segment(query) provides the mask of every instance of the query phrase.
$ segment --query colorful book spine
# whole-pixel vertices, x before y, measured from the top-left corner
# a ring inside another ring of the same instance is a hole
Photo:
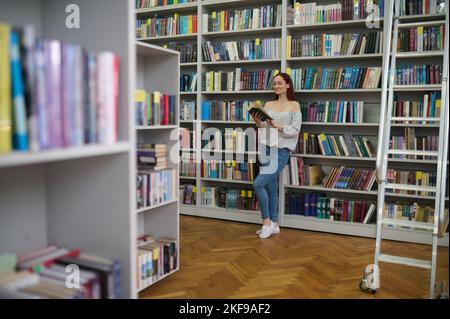
[[[25,105],[24,84],[22,74],[22,66],[20,58],[20,41],[18,32],[12,30],[10,41],[11,71],[12,87],[13,111],[13,149],[20,151],[25,151],[29,150],[27,121]]]
[[[12,149],[12,112],[11,89],[11,62],[9,58],[11,26],[0,23],[0,154],[10,153]]]

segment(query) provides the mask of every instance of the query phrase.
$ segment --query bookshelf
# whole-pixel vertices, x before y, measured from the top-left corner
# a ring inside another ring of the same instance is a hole
[[[19,27],[29,23],[33,24],[39,37],[55,39],[80,45],[93,52],[111,51],[120,57],[119,96],[117,142],[106,145],[96,144],[31,153],[13,153],[0,156],[0,253],[22,254],[53,244],[116,259],[121,263],[122,298],[136,298],[135,287],[135,258],[136,218],[134,214],[134,171],[133,98],[135,66],[134,40],[135,36],[134,8],[131,2],[118,0],[48,0],[44,1],[24,0],[0,1],[0,21]],[[80,29],[69,29],[64,26],[67,16],[65,8],[70,4],[78,5],[81,12]],[[114,21],[112,26],[103,22]]]
[[[183,67],[196,71],[198,75],[213,71],[231,72],[238,67],[248,70],[275,69],[285,71],[309,66],[338,67],[358,66],[363,67],[383,67],[383,52],[350,55],[289,57],[286,51],[288,36],[314,35],[344,33],[357,33],[375,31],[383,31],[383,40],[388,31],[384,29],[383,17],[370,21],[380,28],[368,29],[365,19],[347,20],[312,24],[292,25],[288,19],[288,9],[293,1],[285,0],[259,1],[255,0],[231,0],[225,1],[208,0],[197,2],[197,8],[191,7],[192,11],[198,14],[197,51],[197,58],[196,70],[191,62]],[[368,136],[375,138],[373,144],[376,149],[380,114],[381,88],[370,89],[361,88],[357,89],[306,89],[296,90],[297,99],[301,101],[311,101],[338,100],[347,101],[355,99],[364,101],[364,115],[361,123],[324,123],[305,121],[305,115],[302,124],[302,132],[333,134],[347,134]],[[280,221],[282,226],[375,238],[375,229],[373,225],[339,222],[333,222],[300,216],[284,215],[284,197],[286,191],[295,192],[305,192],[330,193],[356,199],[365,199],[376,202],[377,191],[367,192],[348,190],[325,189],[321,187],[295,187],[280,182]],[[280,26],[236,31],[206,32],[203,26],[202,15],[216,11],[249,8],[277,4],[282,6],[282,20]],[[210,41],[239,41],[250,38],[281,37],[281,59],[226,61],[210,62],[203,59],[201,44]],[[271,100],[273,94],[273,90],[245,91],[228,90],[210,91],[202,90],[200,76],[196,93],[183,94],[182,99],[193,99],[195,94],[197,105],[197,120],[193,122],[180,122],[183,126],[192,128],[200,136],[204,129],[215,126],[219,128],[227,127],[238,128],[254,127],[252,122],[212,120],[201,120],[201,106],[203,101],[223,100]],[[259,218],[238,210],[213,209],[201,205],[201,188],[206,185],[222,186],[227,181],[202,178],[197,174],[195,184],[197,191],[197,205],[180,205],[180,212],[184,214],[248,222],[261,223]],[[355,167],[375,168],[375,158],[312,155],[295,154],[291,156],[302,156],[307,163],[315,163],[329,167],[348,165]],[[398,63],[409,64],[421,59],[425,59],[423,63],[431,64],[436,59],[442,59],[442,50],[418,52],[405,52],[398,55]],[[384,234],[388,239],[425,243],[427,236],[420,231],[400,229],[388,229]],[[432,160],[409,160],[389,159],[389,167],[426,170],[438,163]],[[440,89],[438,85],[398,85],[395,90],[408,97]],[[431,25],[437,25],[446,18],[443,14],[401,16],[403,22],[419,22],[431,20]],[[409,127],[416,127],[422,130],[433,130],[439,126],[435,124],[395,123],[399,130]],[[404,194],[388,194],[395,199],[410,199],[432,203],[432,197],[422,198]],[[240,186],[244,189],[252,189],[248,182],[228,181],[231,186]],[[196,155],[199,159],[205,151],[201,151],[201,140],[197,139]],[[317,0],[318,5],[334,4],[341,1]],[[448,235],[439,242],[448,247]],[[187,182],[194,182],[192,178],[188,179],[181,177]],[[197,164],[197,173],[201,165]],[[145,40],[153,43],[151,39]]]
[[[172,156],[176,157],[179,152],[178,133],[179,135],[179,111],[176,110],[174,115],[175,125],[160,125],[143,127],[135,125],[136,142],[147,144],[165,144],[167,151],[166,157],[168,162],[167,169],[171,170],[175,175],[175,186],[176,192],[172,193],[172,198],[164,198],[162,202],[134,210],[137,217],[137,232],[138,236],[147,234],[152,235],[156,240],[160,237],[167,237],[174,238],[177,243],[177,256],[179,256],[179,205],[178,186],[179,166],[178,162],[173,160]],[[162,94],[172,95],[175,96],[175,105],[179,105],[180,98],[179,91],[179,82],[173,79],[178,79],[180,74],[179,59],[179,52],[168,49],[152,44],[136,41],[136,49],[137,57],[136,64],[136,88],[148,92],[153,92],[158,91]],[[136,293],[141,292],[179,269],[179,264],[177,263],[172,270],[155,281],[136,288]]]

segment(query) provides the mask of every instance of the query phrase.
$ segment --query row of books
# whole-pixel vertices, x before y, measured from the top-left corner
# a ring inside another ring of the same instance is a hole
[[[420,117],[429,118],[440,117],[441,109],[441,103],[440,92],[433,91],[435,92],[425,93],[422,101],[414,101],[400,100],[396,99],[395,104],[393,108],[393,116],[398,117]],[[422,124],[429,123],[433,124],[433,121],[427,121],[429,122],[422,121]],[[412,123],[416,123],[418,121],[409,121]],[[407,120],[406,123],[410,123]]]
[[[419,222],[430,223],[434,223],[434,207],[424,205],[420,205],[416,202],[412,203],[398,202],[392,203],[385,203],[383,217],[387,219],[404,220]]]
[[[137,166],[138,170],[151,170],[155,171],[165,169],[167,169],[168,165],[167,156],[167,144],[157,144],[141,143],[137,143],[137,152],[136,156]]]
[[[187,205],[196,205],[196,186],[191,184],[180,184],[179,189],[179,197],[180,203]]]
[[[169,169],[167,170],[154,171],[152,170],[139,170],[137,174],[136,201],[136,209],[147,208],[175,199],[177,180],[178,176],[175,169]]]
[[[300,154],[319,154],[327,156],[365,157],[375,157],[376,152],[372,144],[366,136],[343,134],[345,135],[334,135],[310,133],[305,132],[300,136],[297,149]]]
[[[354,168],[342,166],[340,167],[333,167],[331,171],[328,176],[324,178],[323,183],[324,188],[348,189],[370,191],[374,185],[376,176],[375,174],[375,170],[372,169]]]
[[[444,44],[445,28],[442,24],[441,26],[431,26],[429,27],[419,26],[415,28],[405,29],[400,29],[398,35],[397,52],[419,52],[437,50],[444,50]]]
[[[202,44],[203,61],[207,62],[228,61],[240,61],[264,59],[281,59],[281,38],[258,38],[250,40],[227,41],[212,43],[208,41]]]
[[[349,20],[355,20],[364,19],[371,15],[375,18],[379,17],[383,17],[384,9],[384,0],[342,0],[334,4],[320,5],[315,2],[305,3],[295,2],[292,9],[288,13],[288,25],[292,24],[297,25],[311,24]],[[377,6],[378,10],[371,8],[371,4]]]
[[[191,72],[187,73],[182,73],[180,76],[180,92],[196,92],[197,88],[197,73],[195,72]]]
[[[197,120],[196,119],[196,101],[190,101],[182,100],[180,104],[180,120],[191,121]]]
[[[203,14],[202,23],[203,21],[203,32],[233,31],[264,28],[271,27],[281,27],[282,17],[282,4],[270,5],[252,8],[238,9],[214,11],[208,14],[208,13]]]
[[[197,165],[196,154],[193,152],[182,152],[181,155],[181,159],[179,167],[180,169],[180,176],[191,177],[195,177],[196,175],[196,163]]]
[[[315,102],[311,101],[300,101],[301,113],[304,121],[312,122],[335,123],[363,123],[364,101],[319,101]]]
[[[170,42],[168,43],[163,45],[164,48],[175,50],[179,52],[180,52],[180,63],[184,63],[197,62],[197,44],[196,42],[192,43],[186,43]]]
[[[375,204],[362,200],[355,200],[332,197],[328,197],[326,194],[310,193],[286,193],[285,210],[285,214],[292,215],[299,215],[307,217],[315,217],[319,219],[325,219],[333,221],[338,221],[369,224],[376,222],[376,217]]]
[[[400,0],[400,7],[399,9],[400,15],[409,15],[430,14],[445,13],[447,9],[445,6],[445,0]]]
[[[251,117],[248,111],[251,107],[257,105],[261,101],[239,100],[232,101],[212,100],[202,101],[201,116],[202,120],[208,120],[231,121],[231,122],[238,121],[242,121],[247,122],[251,121]]]
[[[181,150],[192,149],[196,148],[196,135],[193,129],[181,128],[179,129],[180,133],[180,148]]]
[[[413,185],[427,187],[436,187],[436,172],[416,171],[406,171],[402,170],[388,169],[386,177],[388,183],[392,183],[406,185]],[[423,196],[434,196],[435,192],[408,190],[395,189],[395,190],[390,189],[386,189],[386,192],[390,193],[409,194]]]
[[[180,35],[197,34],[197,14],[187,15],[180,15],[176,13],[172,16],[164,17],[160,17],[156,16],[152,18],[144,18],[146,19],[138,18],[136,20],[136,38],[145,38],[154,37],[171,36]]]
[[[136,125],[142,126],[165,125],[172,125],[176,123],[176,114],[175,110],[176,96],[174,95],[162,94],[161,92],[157,91],[151,93],[144,90],[135,90],[135,105],[136,109],[135,113],[136,119]]]
[[[368,33],[356,33],[334,34],[309,34],[294,38],[291,36],[287,36],[287,46],[286,50],[287,54],[287,58],[294,57],[319,56],[337,56],[356,55],[382,53],[382,32],[370,32]]]
[[[392,135],[390,141],[389,145],[390,149],[399,150],[428,151],[433,152],[437,152],[438,150],[439,137],[435,135],[417,136],[415,132],[415,128],[405,128],[404,131],[405,131],[404,136],[400,136]],[[408,155],[401,155],[395,154],[390,156],[394,157],[392,158],[411,159],[437,160],[437,156]]]
[[[291,72],[291,76],[294,86],[294,90],[325,89],[374,89],[379,88],[382,70],[382,67],[347,67],[343,68],[313,67],[306,67],[308,68],[292,69]]]
[[[212,178],[229,180],[240,181],[247,181],[252,182],[256,176],[258,171],[258,165],[250,161],[246,163],[238,163],[234,160],[229,161],[215,160],[202,160],[201,167],[201,176],[207,178]]]
[[[176,269],[178,264],[178,252],[177,254],[178,247],[176,239],[168,237],[160,237],[157,239],[150,235],[142,235],[138,237],[137,252],[137,286],[139,290],[149,286]]]
[[[30,25],[20,29],[13,28],[7,24],[0,24],[0,154],[9,153],[13,150],[20,151],[36,151],[99,143],[100,144],[114,144],[117,140],[119,85],[119,57],[111,52],[94,53],[80,46],[63,42],[38,38],[34,26]]]
[[[283,175],[283,179],[287,185],[293,185],[312,186],[319,185],[322,181],[323,173],[319,165],[305,165],[302,158],[298,157],[291,157],[289,162],[289,166],[284,169],[282,173]]]
[[[182,4],[183,4],[195,2],[198,0],[136,0],[135,4],[135,8],[138,9],[147,8],[151,8],[160,6],[164,6]]]
[[[204,136],[210,137],[209,140],[202,140],[202,148],[206,150],[216,150],[230,152],[236,152],[255,151],[257,147],[257,137],[256,130],[252,130],[256,134],[249,134],[248,129],[246,133],[241,129],[226,128],[220,130],[216,128],[208,128],[203,131]]]
[[[201,194],[202,206],[214,206],[228,209],[239,210],[251,210],[255,211],[259,209],[259,206],[255,192],[251,190],[233,189],[225,187],[202,187]]]
[[[242,68],[237,68],[235,71],[229,72],[220,71],[216,72],[212,71],[208,72],[203,75],[202,87],[203,91],[209,92],[220,91],[232,91],[255,90],[270,90],[273,86],[272,82],[275,72],[269,69],[258,71],[247,71]]]
[[[395,79],[395,83],[398,85],[418,85],[437,84],[441,84],[442,74],[442,65],[432,64],[423,64],[421,65],[407,65],[397,66],[396,70]]]
[[[56,245],[51,245],[17,256],[11,256],[7,257],[11,262],[6,269],[4,264],[0,276],[0,298],[47,299],[113,299],[122,297],[121,268],[120,262],[114,259],[79,251],[81,249],[71,249]],[[71,274],[79,274],[78,278],[71,278]],[[0,259],[6,260],[7,256]]]

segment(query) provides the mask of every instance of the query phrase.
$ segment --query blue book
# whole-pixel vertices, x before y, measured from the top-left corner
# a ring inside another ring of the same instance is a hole
[[[22,66],[20,58],[20,43],[19,36],[17,31],[12,31],[10,37],[10,47],[11,69],[12,86],[13,108],[13,150],[26,151],[29,149],[27,123],[25,103],[24,88],[24,84],[22,74]]]

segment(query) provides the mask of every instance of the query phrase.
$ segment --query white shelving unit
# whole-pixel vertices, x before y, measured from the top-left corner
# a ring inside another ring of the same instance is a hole
[[[159,46],[138,41],[136,43],[137,62],[136,71],[136,88],[149,92],[160,91],[162,94],[175,95],[175,105],[178,106],[180,101],[179,88],[180,69],[179,64],[179,52],[163,48]],[[173,198],[165,202],[149,207],[134,210],[137,220],[137,235],[150,234],[156,239],[162,236],[176,239],[177,243],[177,257],[178,264],[175,268],[169,275],[179,270],[179,200],[178,192],[179,186],[177,178],[176,193]],[[161,125],[145,127],[136,126],[136,139],[137,143],[165,144],[167,148],[168,169],[175,169],[176,176],[180,175],[178,162],[173,160],[171,156],[179,154],[179,145],[178,141],[179,129],[179,117],[177,109],[174,116],[176,121],[176,125]],[[158,280],[146,286],[136,290],[136,293],[141,292],[157,282],[167,277],[167,274]]]
[[[29,23],[35,25],[38,36],[81,45],[91,52],[111,51],[120,57],[120,72],[118,126],[118,142],[112,145],[88,145],[77,148],[62,149],[36,153],[15,153],[0,157],[0,253],[22,254],[51,244],[55,244],[116,259],[121,263],[122,298],[136,298],[135,288],[135,262],[136,218],[134,212],[134,192],[135,184],[134,169],[133,98],[135,78],[135,33],[134,8],[131,1],[113,0],[1,0],[0,5],[0,21],[19,27]],[[80,6],[80,29],[70,29],[65,27],[68,14],[65,8],[71,3]]]
[[[382,66],[383,53],[345,56],[319,57],[298,57],[286,58],[286,40],[288,35],[375,31],[367,28],[365,19],[304,25],[287,25],[287,8],[291,2],[287,0],[207,0],[197,2],[197,7],[191,5],[189,13],[197,13],[198,17],[197,36],[197,64],[187,63],[181,66],[187,70],[196,71],[199,75],[209,71],[229,71],[239,66],[252,70],[275,68],[284,71],[288,68],[312,66],[331,66],[335,67],[354,66]],[[347,133],[357,135],[363,134],[376,139],[372,141],[376,149],[379,124],[379,114],[382,89],[316,90],[296,90],[297,100],[320,100],[355,99],[365,101],[363,123],[318,123],[303,121],[302,132],[334,134]],[[217,32],[204,32],[201,18],[203,14],[224,9],[236,9],[256,7],[269,4],[282,4],[282,26],[264,29]],[[282,37],[281,60],[204,62],[200,45],[207,41],[222,41],[243,39],[250,37]],[[351,223],[317,220],[284,214],[284,190],[302,192],[310,191],[319,192],[326,192],[357,199],[362,198],[376,200],[376,191],[366,192],[347,190],[331,190],[318,187],[310,189],[285,185],[280,188],[280,221],[282,226],[302,229],[306,229],[369,237],[375,237],[374,225],[356,225]],[[197,105],[197,119],[201,118],[201,102],[205,100],[222,99],[252,99],[268,100],[272,98],[273,90],[253,91],[202,91],[198,81],[198,92],[183,93],[181,98],[192,100],[195,94]],[[240,211],[227,211],[221,208],[201,207],[201,192],[197,191],[197,205],[193,207],[189,205],[181,205],[181,213],[191,215],[258,223],[262,223],[260,218],[249,218],[247,213]],[[347,165],[362,167],[375,168],[375,158],[336,157],[317,155],[304,155],[305,160],[312,163],[319,163],[326,166]],[[192,128],[200,137],[204,128],[211,126],[247,127],[254,123],[219,121],[210,120],[206,121],[181,122],[186,127]],[[421,237],[423,232],[411,230],[394,229],[383,232],[388,239],[425,243],[426,236]],[[394,168],[412,167],[416,169],[425,169],[431,165],[436,165],[436,161],[401,160],[389,159],[389,165]],[[410,53],[401,54],[401,61],[406,63],[412,59],[442,59],[442,51],[432,52]],[[440,86],[399,86],[397,90],[408,94],[422,93],[432,90],[440,90]],[[432,16],[419,15],[402,17],[402,21],[414,22],[426,19],[443,20],[445,15],[437,14]],[[207,183],[211,185],[222,185],[225,181],[201,178],[197,173],[195,184],[198,191]],[[202,157],[201,142],[197,137],[196,158]],[[384,19],[381,18],[374,22],[379,22],[380,30],[387,34],[383,26]],[[424,127],[423,125],[407,124],[394,124],[400,128],[409,126]],[[336,2],[325,0],[316,0],[317,4],[331,4]],[[251,189],[249,183],[238,181],[242,188]],[[409,197],[400,194],[392,194],[392,197],[404,199]],[[438,128],[437,124],[427,124],[426,129]],[[448,247],[448,236],[440,242]],[[149,42],[161,44],[160,40],[145,39]],[[431,197],[417,199],[431,203]],[[166,41],[177,41],[176,36]],[[200,173],[200,163],[196,170]],[[192,178],[188,180],[184,182],[193,182]]]

